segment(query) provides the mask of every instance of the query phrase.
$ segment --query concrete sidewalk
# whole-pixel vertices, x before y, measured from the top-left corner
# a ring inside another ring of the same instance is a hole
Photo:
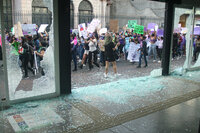
[[[199,133],[200,119],[200,98],[195,98],[197,99],[190,100],[186,102],[176,105],[167,109],[162,110],[143,117],[135,120],[130,121],[106,130],[101,131],[98,133]]]
[[[120,132],[124,133],[128,132],[137,133],[146,133],[181,132],[190,132],[194,133],[198,131],[198,125],[200,113],[199,109],[200,101],[200,82],[199,71],[195,72],[190,72],[183,76],[176,75],[167,77],[144,77],[121,80],[114,82],[100,85],[85,87],[73,90],[71,95],[61,97],[48,100],[44,100],[24,103],[22,104],[14,105],[9,109],[1,112],[0,123],[0,127],[3,133],[23,132],[38,133],[60,133],[64,132],[69,133],[84,132],[82,133],[111,132]]]

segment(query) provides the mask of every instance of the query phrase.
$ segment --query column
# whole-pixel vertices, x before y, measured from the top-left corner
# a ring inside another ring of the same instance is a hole
[[[170,59],[171,55],[172,40],[173,32],[173,26],[174,10],[174,6],[173,8],[174,3],[173,0],[169,0],[166,4],[165,11],[166,9],[165,14],[165,18],[164,35],[164,41],[162,59],[162,75],[165,76],[169,75],[170,63],[171,57]]]
[[[70,16],[70,1],[68,0],[58,0],[58,6],[57,8],[58,12],[58,20],[59,44],[58,43],[59,51],[59,66],[60,84],[60,93],[63,94],[71,93],[71,53],[70,36],[70,20],[69,22]],[[53,0],[56,2],[57,0]]]

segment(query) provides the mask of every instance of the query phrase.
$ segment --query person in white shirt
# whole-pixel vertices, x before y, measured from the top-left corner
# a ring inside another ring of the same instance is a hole
[[[98,67],[100,67],[98,63],[97,62],[97,52],[98,54],[97,49],[97,38],[96,40],[95,36],[94,36],[90,38],[89,43],[89,57],[88,61],[89,65],[89,69],[90,71],[93,67],[92,63]],[[93,57],[93,63],[92,60],[92,55]]]

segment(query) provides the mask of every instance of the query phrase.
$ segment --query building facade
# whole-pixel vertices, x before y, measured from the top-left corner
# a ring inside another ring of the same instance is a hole
[[[156,23],[161,27],[163,28],[164,26],[165,5],[164,3],[147,0],[112,0],[112,4],[110,10],[110,18],[113,19],[117,19],[119,22],[119,28],[121,28],[125,25],[127,24],[128,20],[137,20],[138,24],[141,25],[145,26],[149,23]]]
[[[110,16],[110,9],[109,11],[110,5],[110,1],[108,0],[71,0],[70,2],[71,18],[70,17],[71,24],[71,28],[77,28],[78,26],[78,24],[85,23],[90,23],[93,18],[99,18],[97,19],[101,20],[102,27],[104,27],[106,26],[106,22],[108,18],[108,17],[105,16]]]

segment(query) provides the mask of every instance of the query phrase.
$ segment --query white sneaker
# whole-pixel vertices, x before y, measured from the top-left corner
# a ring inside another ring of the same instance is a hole
[[[153,60],[153,62],[156,62],[156,60]]]
[[[116,72],[115,77],[121,76],[121,74],[117,73]]]
[[[160,59],[158,62],[159,63],[161,63]]]
[[[105,72],[104,74],[104,78],[107,78],[108,76]]]
[[[83,64],[83,68],[84,67],[87,65]]]

